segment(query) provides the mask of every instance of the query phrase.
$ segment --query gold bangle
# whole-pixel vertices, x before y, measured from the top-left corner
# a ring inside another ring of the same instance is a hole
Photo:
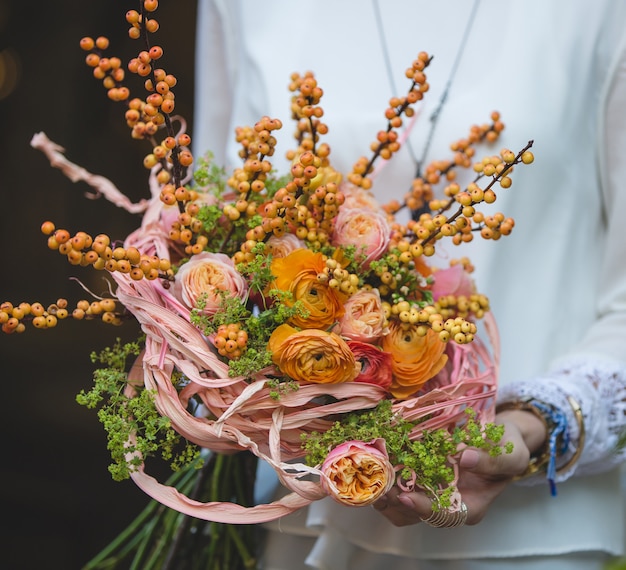
[[[513,482],[533,475],[545,468],[550,460],[550,455],[549,436],[554,426],[549,423],[548,419],[537,407],[532,404],[533,398],[528,397],[521,400],[505,402],[501,404],[497,407],[497,412],[509,410],[517,410],[526,411],[532,413],[541,420],[545,427],[548,435],[544,446],[540,451],[533,454],[525,471],[521,474],[513,478]],[[576,450],[570,459],[563,465],[557,469],[556,474],[561,474],[571,467],[581,456],[585,444],[586,432],[584,422],[584,418],[581,407],[577,401],[571,396],[566,397],[574,413],[578,429],[578,444]],[[544,402],[540,403],[547,406]]]
[[[567,399],[574,413],[578,428],[578,444],[576,450],[570,459],[562,466],[557,469],[557,474],[563,473],[575,463],[577,462],[581,455],[584,447],[586,436],[586,431],[584,422],[584,418],[580,404],[572,397],[568,395]]]

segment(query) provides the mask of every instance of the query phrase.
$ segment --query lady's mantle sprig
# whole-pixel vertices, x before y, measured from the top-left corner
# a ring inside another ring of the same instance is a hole
[[[512,444],[499,445],[504,433],[504,426],[491,423],[481,424],[477,421],[475,411],[466,409],[466,422],[451,429],[425,430],[417,440],[411,440],[411,433],[420,423],[404,420],[402,416],[394,412],[391,401],[383,400],[374,409],[348,414],[336,421],[327,431],[310,433],[302,436],[307,464],[313,466],[322,465],[330,450],[347,441],[357,441],[368,442],[383,439],[392,465],[399,466],[398,478],[401,486],[411,481],[411,487],[417,487],[435,493],[442,508],[450,507],[450,496],[454,489],[450,484],[455,480],[455,471],[448,458],[458,455],[459,451],[467,447],[482,449],[494,456],[512,452]]]

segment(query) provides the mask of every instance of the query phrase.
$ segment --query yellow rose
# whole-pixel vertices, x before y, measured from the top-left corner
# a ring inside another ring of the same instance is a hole
[[[291,307],[296,301],[300,301],[308,314],[307,318],[296,315],[290,320],[290,324],[303,329],[308,328],[325,329],[334,324],[344,313],[343,302],[346,296],[318,280],[318,275],[324,272],[326,267],[324,256],[308,249],[298,249],[283,257],[273,259],[271,263],[271,271],[275,278],[271,287],[291,293],[291,299],[285,299],[284,303]]]
[[[323,384],[340,383],[354,380],[360,371],[360,366],[347,344],[342,338],[335,334],[316,329],[307,329],[299,331],[287,324],[283,324],[275,329],[268,342],[268,349],[272,354],[272,359],[275,365],[284,373],[296,381]]]
[[[382,349],[392,355],[392,363],[393,379],[390,391],[395,398],[404,399],[412,395],[427,381],[439,372],[447,362],[447,357],[444,353],[445,343],[439,339],[438,335],[429,328],[426,336],[419,336],[415,326],[405,327],[397,322],[392,322],[389,334],[382,337]]]

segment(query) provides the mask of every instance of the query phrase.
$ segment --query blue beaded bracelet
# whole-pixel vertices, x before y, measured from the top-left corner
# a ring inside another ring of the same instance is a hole
[[[557,456],[565,453],[568,449],[570,440],[567,417],[563,411],[553,406],[537,400],[532,399],[528,403],[538,409],[542,414],[546,420],[549,428],[547,444],[548,450],[548,461],[546,467],[546,476],[550,487],[551,495],[556,497],[556,462]]]
[[[568,449],[570,440],[567,417],[563,411],[552,405],[533,398],[526,398],[518,401],[504,402],[498,406],[498,412],[512,409],[528,411],[537,416],[546,426],[547,436],[546,444],[540,453],[532,454],[526,472],[514,478],[518,480],[531,476],[545,468],[546,472],[546,477],[550,487],[551,496],[556,496],[556,461],[558,456],[565,453]]]

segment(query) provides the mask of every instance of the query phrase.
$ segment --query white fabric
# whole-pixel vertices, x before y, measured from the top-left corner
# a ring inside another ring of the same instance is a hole
[[[471,124],[487,122],[492,109],[500,110],[507,129],[491,153],[505,146],[515,151],[534,139],[535,164],[515,168],[512,189],[500,191],[493,209],[516,218],[514,233],[496,243],[476,240],[463,250],[449,246],[438,254],[441,265],[451,257],[469,256],[475,265],[478,288],[488,295],[502,335],[501,397],[540,392],[542,398],[566,409],[565,396],[571,394],[581,402],[588,431],[587,444],[578,466],[563,475],[557,498],[550,498],[545,485],[510,487],[479,526],[443,531],[420,525],[398,530],[371,509],[355,512],[323,500],[297,516],[303,524],[280,520],[283,549],[289,532],[321,533],[311,562],[317,568],[349,569],[361,550],[427,559],[550,556],[579,551],[621,553],[624,532],[619,477],[614,467],[623,457],[613,447],[624,424],[624,396],[626,373],[626,225],[622,220],[626,202],[626,65],[623,54],[626,25],[626,2],[567,0],[509,2],[482,0],[427,159],[451,157],[448,144],[466,135]],[[345,173],[368,149],[378,130],[385,127],[383,112],[393,91],[388,80],[372,2],[364,0],[319,0],[309,4],[284,0],[199,0],[195,153],[213,150],[218,161],[230,167],[238,163],[234,126],[254,124],[263,114],[283,119],[275,165],[285,172],[284,152],[292,147],[288,84],[290,73],[312,69],[325,93],[322,104],[334,166]],[[466,0],[379,0],[396,85],[401,94],[408,84],[402,73],[421,49],[435,56],[427,74],[431,86],[410,136],[410,145],[419,155],[428,129],[428,119],[446,83],[473,3]],[[414,166],[407,144],[376,178],[374,190],[382,202],[399,197],[408,189]],[[303,561],[309,546],[301,545],[298,556]],[[399,562],[389,557],[384,565]]]

